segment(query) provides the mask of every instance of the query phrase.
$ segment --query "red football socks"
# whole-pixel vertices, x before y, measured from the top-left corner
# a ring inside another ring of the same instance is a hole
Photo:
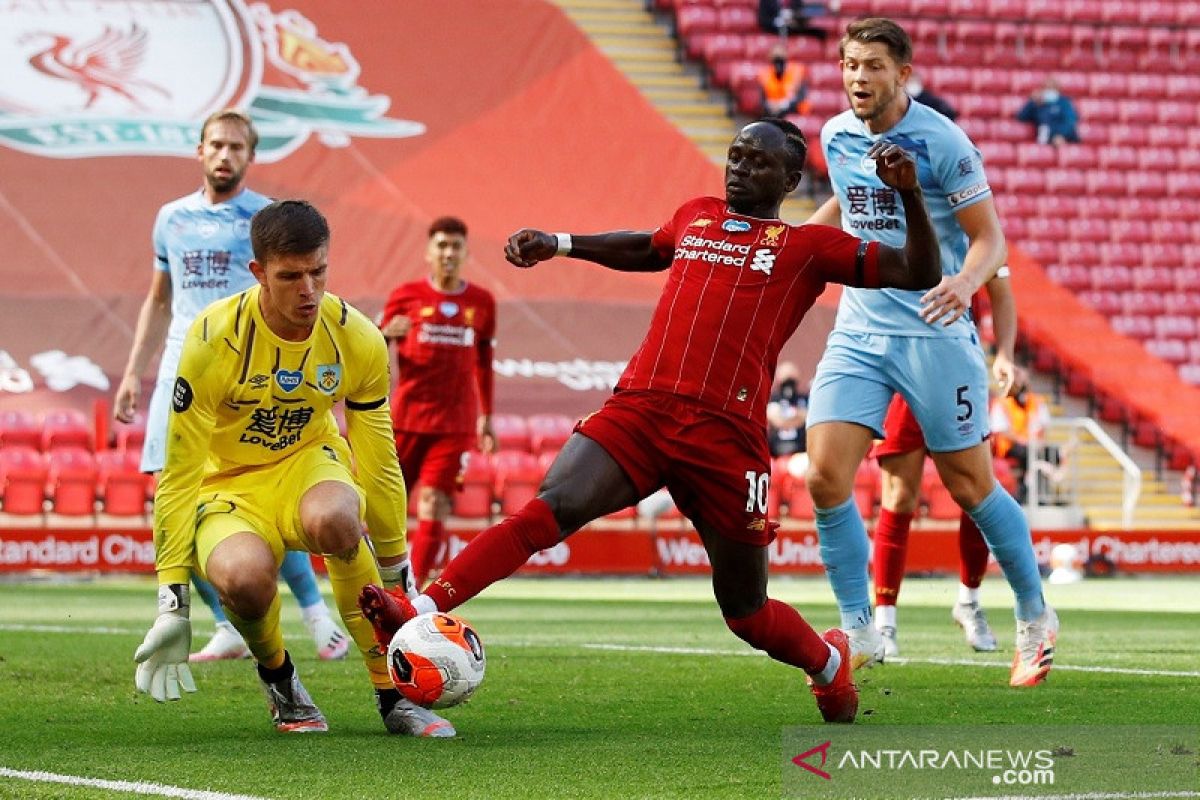
[[[897,599],[904,573],[908,536],[914,514],[896,512],[883,508],[875,529],[873,567],[876,605],[896,605]]]
[[[777,600],[769,599],[760,609],[747,617],[737,618],[725,618],[725,622],[734,634],[755,648],[765,651],[773,659],[802,669],[809,673],[819,673],[825,666],[830,656],[829,646],[792,606]]]
[[[986,572],[989,555],[989,549],[978,527],[966,512],[961,515],[958,540],[960,556],[960,580],[963,585],[973,589],[979,587]]]
[[[447,565],[441,575],[424,590],[425,594],[434,601],[439,611],[449,611],[464,603],[495,582],[509,576],[522,566],[536,552],[556,545],[561,539],[560,528],[548,504],[536,497],[510,518],[483,531]]]
[[[430,570],[435,564],[438,555],[444,544],[444,524],[437,520],[419,520],[419,524],[415,534],[409,539],[410,558],[415,584],[419,589],[423,586]]]

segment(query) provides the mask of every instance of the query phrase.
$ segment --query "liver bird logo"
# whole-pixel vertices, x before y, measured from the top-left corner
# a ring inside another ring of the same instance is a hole
[[[25,44],[38,41],[49,41],[48,45],[28,58],[28,63],[38,71],[50,77],[76,84],[86,95],[85,108],[90,108],[106,94],[123,98],[140,111],[146,108],[137,94],[150,91],[169,98],[169,92],[157,85],[134,77],[146,54],[148,33],[135,22],[127,32],[106,25],[103,33],[87,41],[77,42],[69,36],[46,32],[29,32],[19,42]]]

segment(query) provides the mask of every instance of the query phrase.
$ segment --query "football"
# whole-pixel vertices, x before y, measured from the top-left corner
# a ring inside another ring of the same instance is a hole
[[[486,661],[482,640],[465,620],[449,614],[435,612],[419,615],[401,627],[390,641],[387,655],[390,674],[395,687],[412,702],[428,708],[444,708],[456,705],[468,699],[480,685],[484,677]]]

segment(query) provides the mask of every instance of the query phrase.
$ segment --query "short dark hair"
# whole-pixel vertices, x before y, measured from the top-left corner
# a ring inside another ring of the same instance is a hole
[[[780,130],[785,135],[785,145],[789,154],[788,163],[789,169],[802,170],[805,165],[808,147],[806,138],[801,130],[793,123],[787,119],[775,117],[763,117],[754,122],[770,125]]]
[[[443,233],[449,235],[457,234],[466,238],[468,233],[466,224],[460,218],[446,215],[436,218],[430,225],[428,232],[429,239],[438,233]]]
[[[314,252],[329,242],[330,230],[325,217],[309,202],[302,200],[282,200],[273,202],[259,210],[251,219],[250,236],[254,258],[261,264],[274,257],[290,255],[302,255]]]
[[[245,127],[250,151],[255,152],[259,139],[259,135],[249,115],[241,110],[233,108],[225,108],[209,115],[203,122],[200,133],[200,143],[203,144],[209,126],[218,121],[228,121],[240,123]]]
[[[839,55],[843,58],[846,45],[852,41],[863,43],[882,43],[886,45],[890,55],[899,65],[911,64],[913,56],[913,48],[910,36],[900,25],[890,19],[878,17],[872,17],[857,20],[849,24],[839,44]]]

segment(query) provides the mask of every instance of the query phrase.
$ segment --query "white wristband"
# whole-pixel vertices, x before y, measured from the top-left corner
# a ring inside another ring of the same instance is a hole
[[[1010,277],[1010,267],[1006,264],[998,268],[995,277],[1000,278],[1006,278]]]
[[[570,234],[564,233],[556,233],[554,235],[557,241],[557,245],[556,256],[564,256],[569,255],[572,249],[572,238]]]

